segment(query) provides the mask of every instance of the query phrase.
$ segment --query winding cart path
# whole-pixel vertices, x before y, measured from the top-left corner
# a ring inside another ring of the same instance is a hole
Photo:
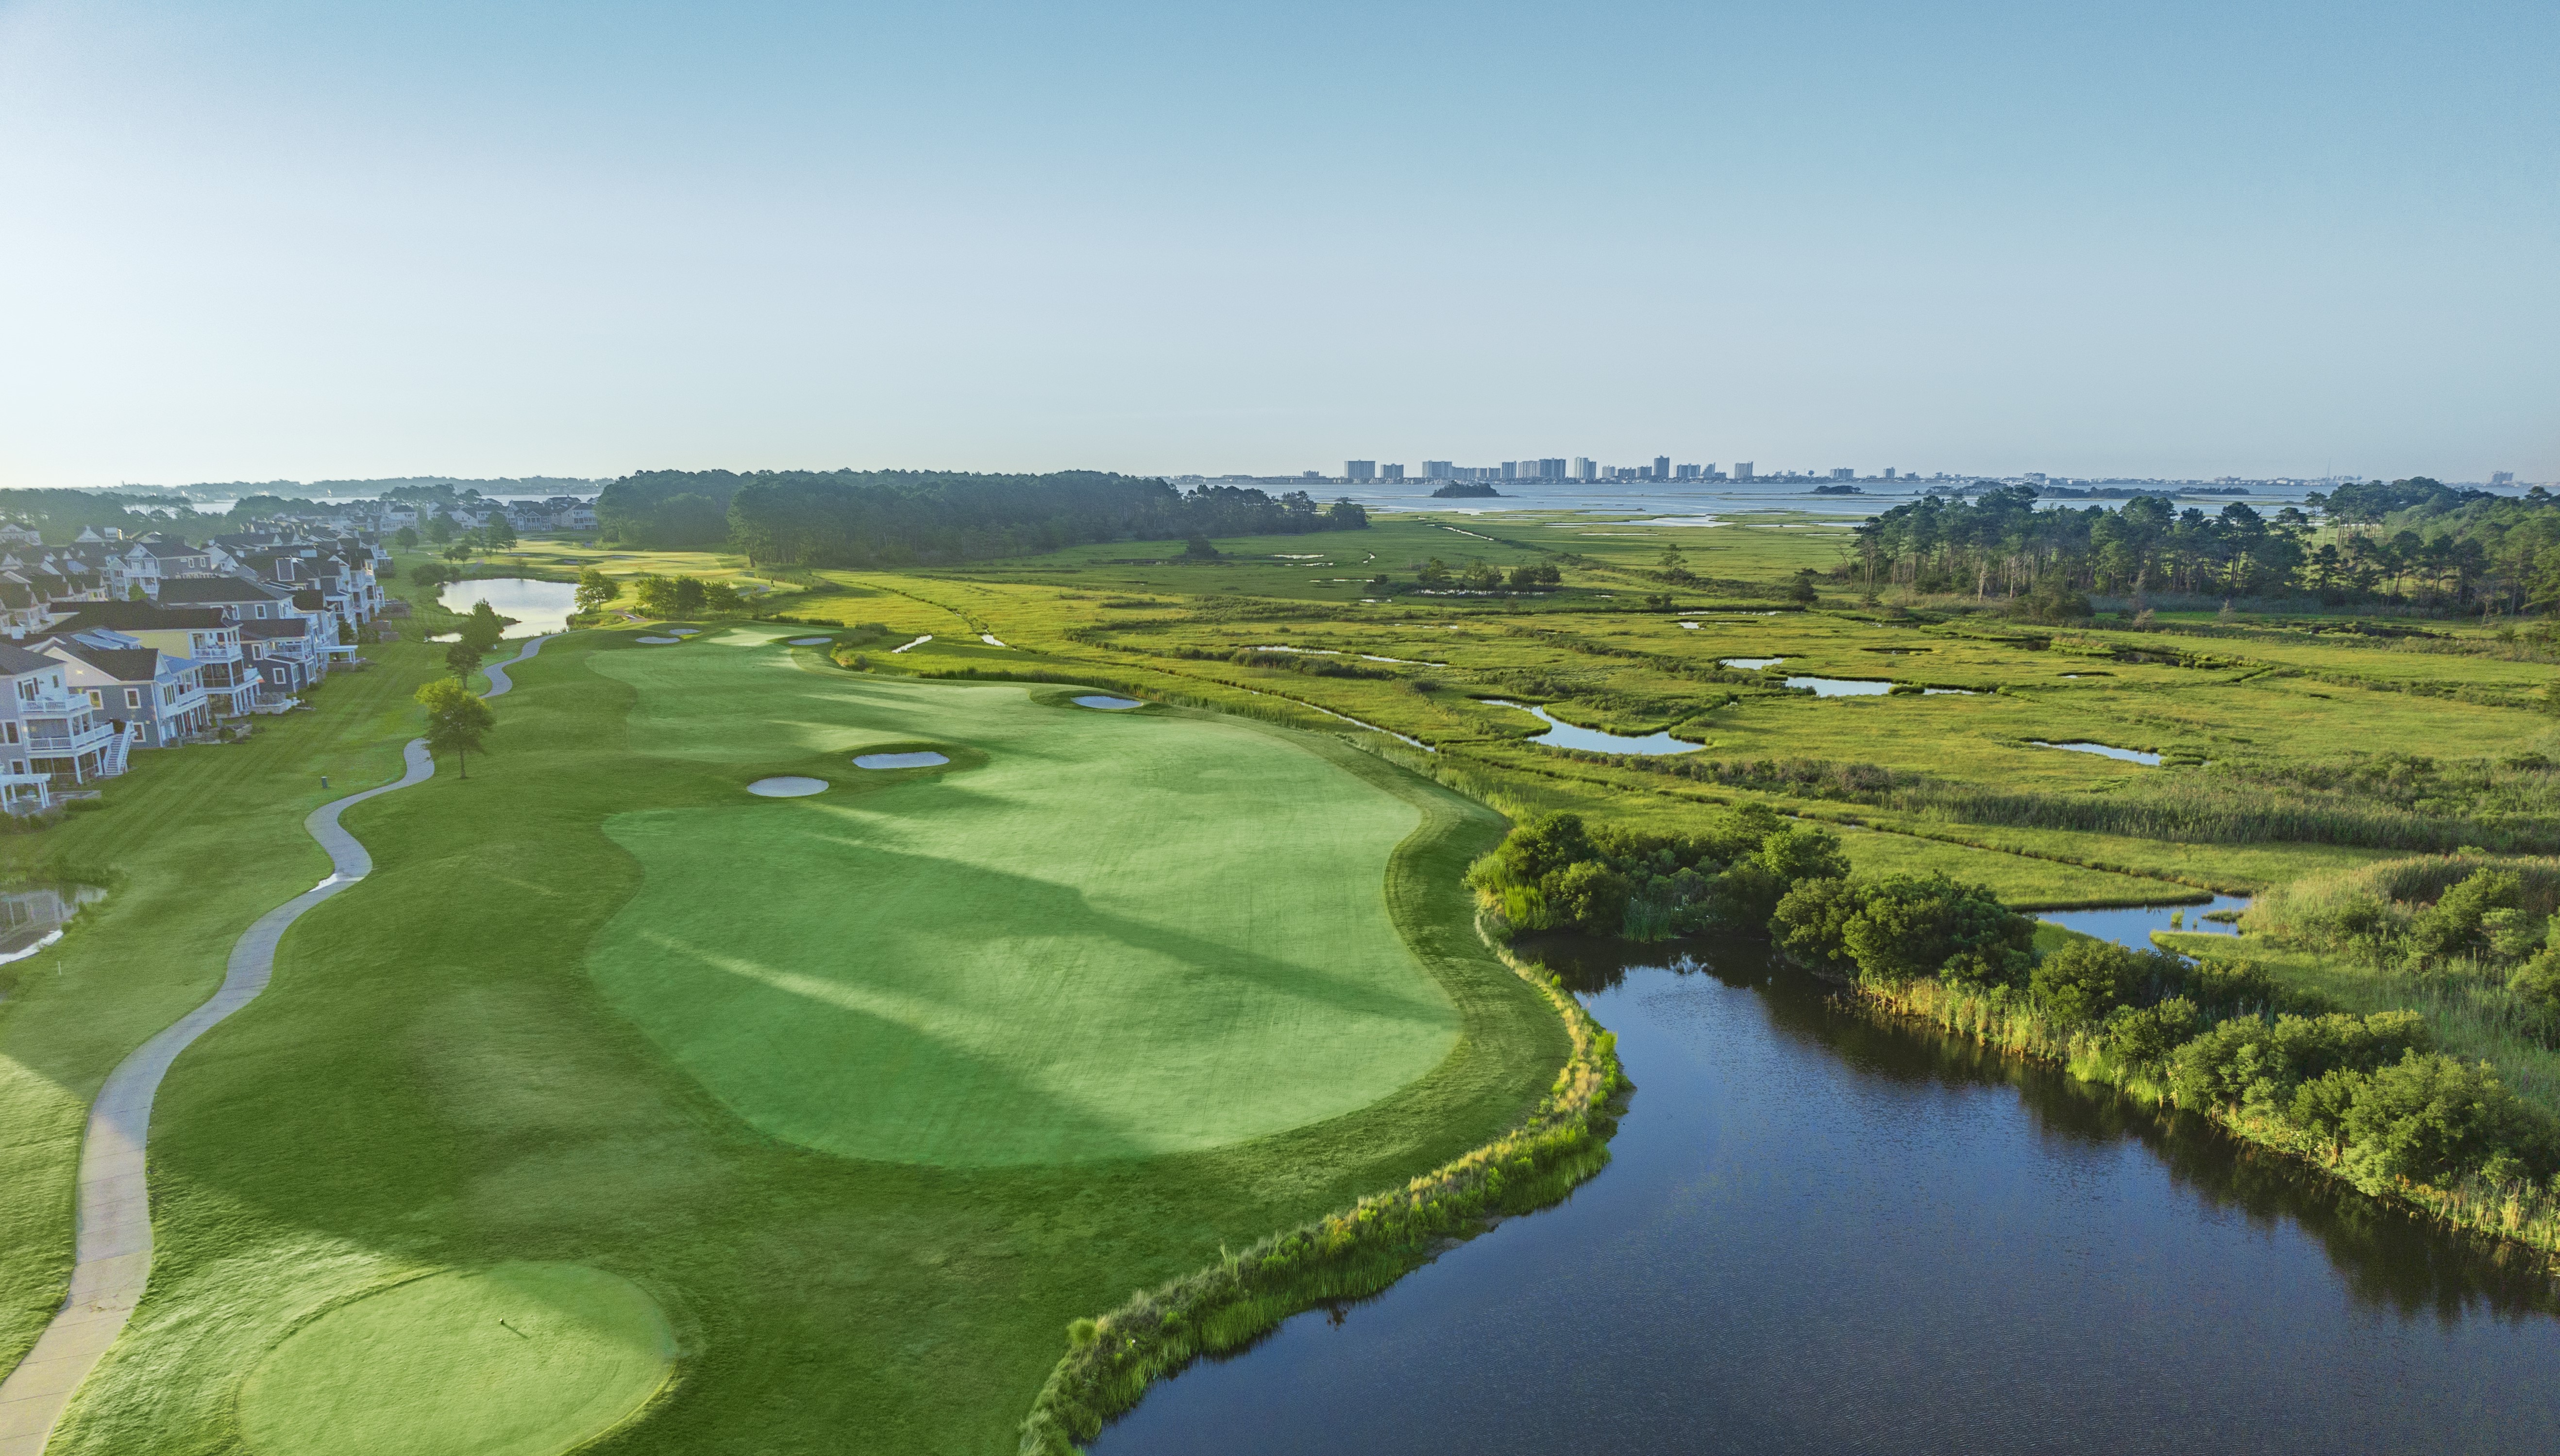
[[[0,1385],[0,1456],[40,1456],[75,1392],[118,1337],[147,1287],[153,1244],[144,1160],[155,1091],[175,1058],[204,1033],[261,993],[271,977],[274,952],[285,930],[307,910],[366,877],[374,867],[368,851],[339,824],[342,811],[365,800],[427,780],[435,770],[423,738],[404,745],[405,771],[400,779],[324,804],[306,818],[304,828],[332,858],[332,875],[257,920],[235,943],[223,982],[212,998],[144,1044],[117,1065],[98,1092],[84,1132],[78,1187],[76,1262],[67,1300],[28,1355]],[[512,689],[502,663],[485,668],[492,699]],[[510,664],[532,658],[548,637],[531,638]]]

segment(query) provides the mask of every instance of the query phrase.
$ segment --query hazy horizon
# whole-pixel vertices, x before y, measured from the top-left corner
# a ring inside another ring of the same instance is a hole
[[[2153,6],[2111,15],[1986,4],[1789,7],[1148,6],[343,7],[0,0],[0,183],[8,199],[0,486],[75,486],[452,475],[610,478],[637,468],[820,468],[876,460],[964,468],[1291,473],[1357,458],[1490,465],[1531,449],[1599,458],[2101,477],[2559,477],[2560,99],[2539,71],[2560,40],[2549,6]]]

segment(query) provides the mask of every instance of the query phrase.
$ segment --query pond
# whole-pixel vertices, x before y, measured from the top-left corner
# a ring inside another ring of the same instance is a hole
[[[83,906],[103,898],[107,891],[100,887],[73,884],[53,885],[22,885],[0,889],[0,965],[31,957],[60,939],[65,925]]]
[[[448,610],[467,614],[476,602],[486,600],[500,616],[518,619],[502,633],[505,639],[519,639],[566,630],[566,617],[574,607],[574,583],[516,577],[498,577],[445,583],[436,599]]]
[[[1528,742],[1586,751],[1663,755],[1695,751],[1701,744],[1676,738],[1666,731],[1638,737],[1615,734],[1562,723],[1540,708],[1502,700],[1479,700],[1493,705],[1514,708],[1527,713],[1550,726],[1546,732],[1524,739]]]
[[[1807,676],[1791,676],[1784,679],[1787,687],[1801,689],[1809,689],[1819,698],[1886,695],[1892,687],[1891,681],[1845,680]]]
[[[2155,767],[2161,762],[2161,754],[2118,747],[2087,741],[2053,742],[2041,740],[2030,740],[2031,745],[2087,753]]]
[[[2202,933],[2238,934],[2233,922],[2205,919],[2208,912],[2243,912],[2251,902],[2247,896],[2217,894],[2207,903],[2122,907],[2036,912],[2039,919],[2137,949],[2151,949],[2150,932],[2157,930],[2179,930]]]
[[[1200,1363],[1157,1388],[1090,1446],[1097,1456],[1183,1452],[1540,1456],[1559,1451],[1793,1453],[2560,1450],[2560,1304],[2550,1283],[2207,1128],[2170,1122],[2102,1090],[1842,1005],[1808,976],[1772,967],[1749,945],[1550,950],[1618,1046],[1638,1089],[1605,1170],[1564,1204],[1458,1245],[1373,1299],[1301,1314],[1234,1359]]]

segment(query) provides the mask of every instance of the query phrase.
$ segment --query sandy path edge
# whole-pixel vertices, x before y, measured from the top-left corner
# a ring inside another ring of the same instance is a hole
[[[67,1300],[25,1358],[0,1385],[0,1456],[40,1456],[76,1391],[117,1339],[147,1287],[153,1242],[144,1163],[149,1119],[156,1091],[175,1057],[209,1029],[261,994],[271,977],[274,952],[284,931],[305,912],[371,873],[370,853],[339,824],[343,810],[373,797],[424,781],[435,771],[423,738],[404,744],[405,772],[400,779],[330,802],[309,813],[303,827],[331,857],[334,872],[312,889],[261,916],[234,944],[223,983],[211,998],[127,1055],[102,1084],[84,1129],[78,1184],[76,1262]],[[487,667],[491,699],[511,691],[512,683],[503,664]],[[538,653],[548,636],[530,639],[511,663],[520,663]]]

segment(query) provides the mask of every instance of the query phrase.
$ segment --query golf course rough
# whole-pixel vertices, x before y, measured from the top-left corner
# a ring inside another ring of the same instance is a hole
[[[588,1442],[637,1415],[671,1378],[677,1350],[669,1325],[650,1297],[625,1279],[591,1267],[564,1263],[512,1263],[481,1271],[440,1271],[341,1304],[293,1331],[255,1366],[240,1388],[240,1419],[246,1446],[258,1456],[553,1456]]]
[[[621,812],[602,829],[644,869],[643,886],[591,942],[586,965],[609,1001],[742,1119],[776,1138],[849,1157],[959,1168],[1053,1163],[1206,1150],[1367,1107],[1432,1070],[1456,1043],[1460,1014],[1397,934],[1381,890],[1389,855],[1420,820],[1415,806],[1273,731],[1212,717],[1059,713],[1016,685],[964,686],[807,671],[754,632],[728,631],[691,654],[597,652],[588,664],[635,687],[629,745],[643,755],[761,765],[924,739],[984,751],[982,766],[913,777],[879,776],[778,818],[747,803]]]

